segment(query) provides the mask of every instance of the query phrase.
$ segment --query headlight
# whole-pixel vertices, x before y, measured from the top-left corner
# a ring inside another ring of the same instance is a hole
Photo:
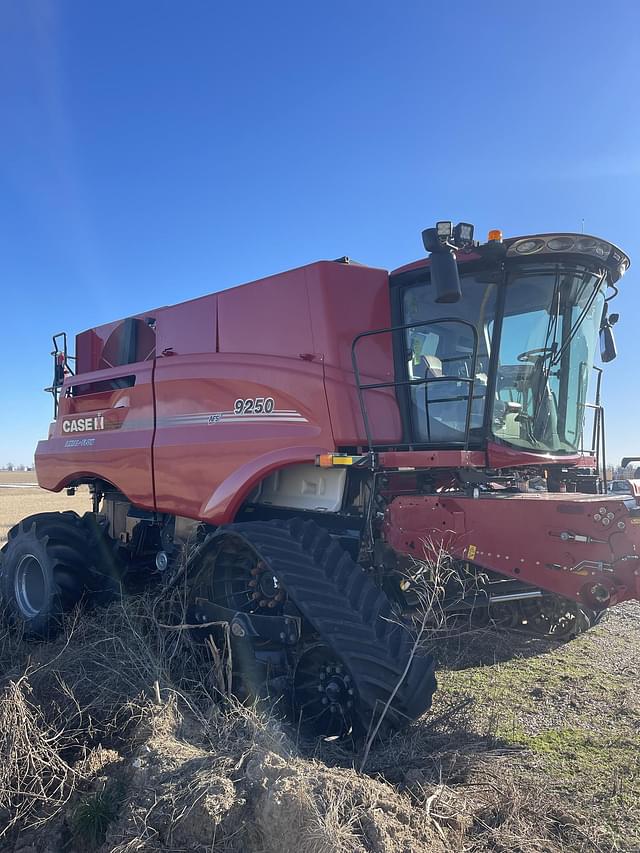
[[[571,237],[559,236],[547,240],[546,245],[552,251],[561,251],[563,252],[570,251],[575,248],[575,239]]]
[[[533,254],[543,249],[545,245],[544,239],[526,239],[518,242],[515,246],[515,251],[519,254]]]
[[[583,254],[591,256],[605,262],[617,279],[623,274],[630,265],[629,258],[619,249],[606,241],[586,235],[570,234],[552,234],[520,238],[509,243],[506,254],[510,256],[521,256],[559,252]]]

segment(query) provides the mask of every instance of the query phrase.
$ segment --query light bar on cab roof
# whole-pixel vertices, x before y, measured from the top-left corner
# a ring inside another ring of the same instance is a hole
[[[603,261],[616,275],[615,281],[624,274],[630,265],[630,261],[627,255],[619,249],[606,241],[586,235],[566,233],[568,234],[550,234],[519,238],[509,244],[506,255],[513,257],[519,257],[551,253],[567,253],[586,254]]]

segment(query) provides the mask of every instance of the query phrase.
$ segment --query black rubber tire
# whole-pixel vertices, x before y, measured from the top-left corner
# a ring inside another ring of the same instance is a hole
[[[287,522],[251,522],[229,525],[218,529],[212,538],[234,534],[250,544],[284,587],[289,597],[320,638],[345,665],[357,688],[360,733],[365,734],[376,726],[385,706],[389,705],[378,731],[381,736],[403,727],[429,710],[436,685],[433,658],[415,651],[413,638],[408,628],[398,623],[388,598],[369,576],[329,534],[315,523],[297,518]]]
[[[101,561],[108,548],[103,532],[90,512],[82,519],[74,512],[36,514],[24,519],[9,531],[8,542],[0,552],[0,592],[12,621],[21,625],[26,636],[39,639],[52,639],[61,629],[64,615],[73,609],[88,591],[97,600],[111,597],[115,589],[113,581],[101,566]]]

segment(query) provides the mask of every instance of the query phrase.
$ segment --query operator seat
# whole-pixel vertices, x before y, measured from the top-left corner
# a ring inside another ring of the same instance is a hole
[[[466,413],[466,400],[456,399],[465,393],[466,385],[460,389],[459,376],[451,376],[449,381],[429,383],[424,385],[424,430],[421,435],[422,440],[444,443],[461,441],[464,424]],[[444,372],[442,360],[434,355],[423,355],[424,369],[424,379],[432,379],[449,378],[448,374]]]
[[[443,376],[442,360],[434,355],[422,355],[421,359],[424,366],[424,378],[438,378]]]
[[[459,442],[463,439],[467,407],[467,398],[468,384],[461,382],[458,374],[450,375],[445,372],[442,359],[435,355],[421,353],[418,359],[410,360],[409,375],[416,379],[443,379],[443,381],[427,383],[411,389],[413,423],[417,441],[446,444]],[[479,427],[482,422],[487,381],[486,374],[478,373],[475,378],[470,427]]]

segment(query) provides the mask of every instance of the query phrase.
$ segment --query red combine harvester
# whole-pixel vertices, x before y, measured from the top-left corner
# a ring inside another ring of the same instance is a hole
[[[616,356],[608,305],[630,260],[605,240],[580,234],[545,234],[506,239],[493,231],[484,245],[474,241],[472,225],[442,222],[422,234],[429,256],[390,273],[341,259],[316,263],[244,285],[90,329],[77,336],[74,358],[68,354],[65,334],[54,337],[55,420],[35,453],[39,484],[54,492],[88,483],[93,499],[93,513],[41,513],[11,529],[0,567],[4,598],[30,634],[46,638],[82,596],[98,599],[142,572],[159,580],[186,576],[192,624],[228,623],[244,691],[282,695],[303,722],[327,737],[367,727],[386,705],[384,729],[400,727],[428,709],[435,686],[432,658],[415,653],[411,626],[426,587],[443,613],[560,637],[579,632],[613,603],[640,596],[640,510],[634,499],[607,494],[599,367],[595,404],[586,399],[599,336],[603,362]],[[446,549],[448,572],[436,577],[432,558]],[[592,411],[594,432],[585,448],[585,418]]]

